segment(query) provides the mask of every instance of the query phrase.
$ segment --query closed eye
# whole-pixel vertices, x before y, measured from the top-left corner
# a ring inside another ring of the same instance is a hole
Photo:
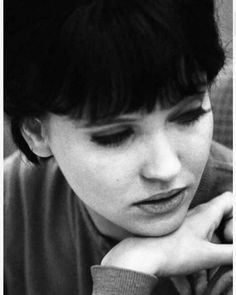
[[[92,134],[91,137],[91,141],[97,144],[98,145],[106,147],[116,147],[121,145],[128,141],[131,136],[133,135],[134,131],[131,127],[127,127],[127,128],[120,130],[116,132],[109,133],[103,134],[102,133],[96,134]]]
[[[207,113],[211,111],[211,109],[206,109],[208,110],[203,109],[201,105],[200,107],[184,112],[176,117],[170,119],[170,122],[175,122],[181,125],[185,125],[187,126],[195,123],[203,116]]]

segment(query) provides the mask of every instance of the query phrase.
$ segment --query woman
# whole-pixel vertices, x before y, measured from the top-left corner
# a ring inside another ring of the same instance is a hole
[[[214,14],[214,4],[212,0],[118,1],[95,0],[91,1],[68,1],[61,3],[51,1],[35,3],[25,1],[21,4],[6,0],[5,83],[6,95],[5,110],[10,119],[13,137],[25,156],[14,155],[6,161],[5,188],[6,215],[5,220],[6,230],[5,247],[6,293],[11,294],[201,294],[217,294],[216,267],[230,265],[232,260],[232,217],[231,186],[231,156],[228,150],[212,141],[212,115],[209,95],[210,87],[224,63],[224,53],[219,40]],[[228,274],[223,267],[223,275]],[[224,286],[227,293],[228,283]]]

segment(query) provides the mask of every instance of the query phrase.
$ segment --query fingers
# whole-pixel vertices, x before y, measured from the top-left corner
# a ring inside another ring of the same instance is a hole
[[[214,229],[218,228],[218,227],[221,222],[223,218],[227,218],[232,217],[233,203],[232,193],[231,192],[227,192],[215,198],[211,201],[209,205],[210,205],[208,210],[209,218],[212,222]]]
[[[233,240],[233,219],[231,219],[227,221],[224,228],[224,237],[227,242],[232,242]]]
[[[204,256],[206,257],[206,261],[204,263],[206,266],[206,268],[211,268],[216,267],[222,265],[231,265],[233,260],[233,245],[231,244],[216,244],[208,242],[205,242],[209,244],[207,245],[206,246],[206,252]]]
[[[208,275],[206,270],[201,270],[195,273],[191,274],[190,279],[192,283],[193,288],[195,292],[194,294],[198,295],[202,295],[205,294],[205,291],[207,287],[208,283]]]
[[[232,193],[231,192],[227,192],[223,194],[200,206],[196,207],[195,212],[195,217],[193,218],[200,218],[199,222],[202,223],[204,222],[205,228],[209,228],[213,231],[217,228],[221,222],[223,218],[230,218],[232,215],[233,206],[233,202]]]

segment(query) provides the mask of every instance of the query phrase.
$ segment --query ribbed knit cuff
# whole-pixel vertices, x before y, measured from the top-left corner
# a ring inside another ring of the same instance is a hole
[[[107,267],[98,265],[91,267],[91,272],[93,280],[93,291],[92,295],[150,295],[153,289],[159,280],[154,276],[139,272],[132,271],[130,270],[113,267]]]

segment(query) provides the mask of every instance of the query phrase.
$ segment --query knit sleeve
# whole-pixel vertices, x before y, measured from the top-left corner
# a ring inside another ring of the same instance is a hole
[[[149,275],[144,273],[132,271],[130,270],[112,267],[106,267],[97,265],[91,267],[91,271],[93,280],[93,291],[92,295],[147,295],[151,294],[151,293],[158,281],[158,279],[154,276]]]

